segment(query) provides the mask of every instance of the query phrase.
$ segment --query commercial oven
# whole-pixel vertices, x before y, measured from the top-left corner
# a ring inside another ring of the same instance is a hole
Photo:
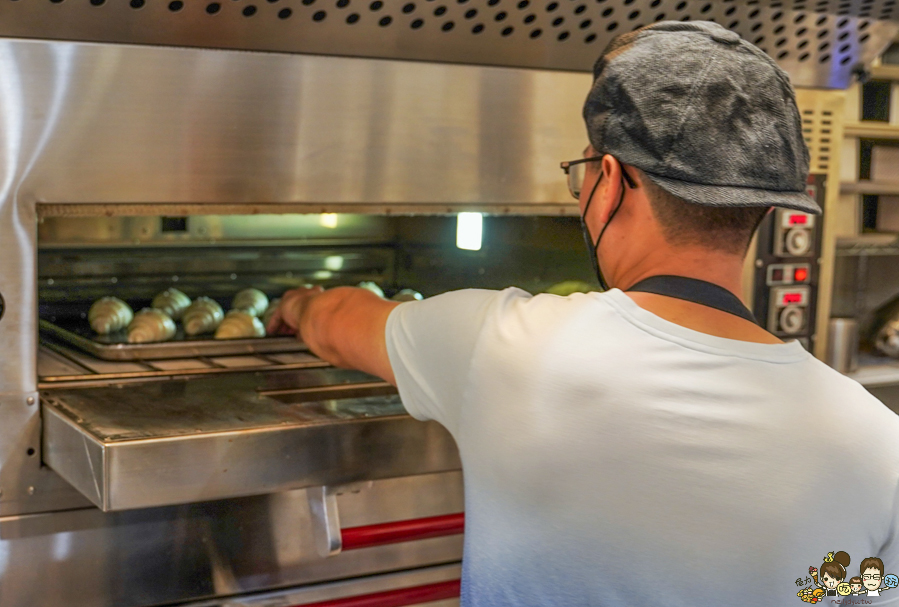
[[[41,443],[30,452],[80,493],[73,506],[86,500],[112,516],[93,521],[163,519],[135,551],[104,523],[101,529],[123,559],[118,566],[107,562],[94,576],[132,578],[108,598],[121,605],[135,591],[182,599],[385,574],[378,592],[359,582],[359,595],[383,595],[387,605],[397,597],[452,597],[457,592],[463,512],[460,464],[453,440],[438,424],[417,422],[405,415],[394,387],[366,374],[332,368],[292,337],[228,340],[177,337],[171,341],[136,345],[93,334],[84,315],[97,298],[113,293],[139,309],[160,289],[173,285],[193,296],[206,295],[226,304],[235,291],[250,285],[274,296],[291,287],[314,282],[325,287],[374,281],[390,295],[405,286],[429,295],[471,284],[497,288],[519,283],[537,292],[560,280],[590,278],[576,218],[485,216],[479,252],[456,247],[457,217],[327,214],[164,217],[45,217],[39,222],[37,259],[39,330],[37,369],[42,420]],[[23,592],[32,585],[19,586],[13,577],[6,592]],[[306,597],[312,590],[291,588],[284,595]],[[188,552],[172,563],[164,562],[171,550]],[[102,516],[92,508],[69,516]],[[344,581],[333,592],[357,587]],[[127,537],[134,525],[123,525]]]
[[[204,339],[138,347],[95,339],[83,317],[93,299],[114,294],[138,308],[167,286],[227,302],[240,287],[257,287],[273,297],[298,284],[342,285],[374,280],[389,294],[408,287],[429,296],[457,288],[518,286],[537,293],[562,280],[591,280],[576,211],[557,164],[578,156],[586,143],[580,116],[594,58],[612,35],[658,19],[713,19],[737,31],[775,57],[801,87],[799,99],[820,193],[828,209],[809,253],[774,255],[783,222],[749,259],[746,286],[750,299],[771,307],[776,266],[810,264],[808,312],[799,334],[818,353],[829,312],[833,256],[831,220],[839,168],[830,146],[839,136],[844,86],[886,46],[897,30],[891,8],[870,6],[651,0],[588,2],[283,0],[186,3],[150,0],[24,0],[0,3],[0,539],[0,605],[448,605],[457,600],[464,519],[461,466],[453,440],[439,425],[409,419],[393,389],[376,378],[328,366],[292,338],[270,337],[224,344]],[[797,312],[766,314],[787,328]]]

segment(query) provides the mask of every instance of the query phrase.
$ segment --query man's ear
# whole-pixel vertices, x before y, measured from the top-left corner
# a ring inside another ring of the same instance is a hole
[[[601,160],[603,174],[607,181],[599,187],[596,195],[598,199],[599,213],[598,218],[604,225],[608,222],[618,203],[621,197],[622,179],[620,162],[612,156],[606,153]]]

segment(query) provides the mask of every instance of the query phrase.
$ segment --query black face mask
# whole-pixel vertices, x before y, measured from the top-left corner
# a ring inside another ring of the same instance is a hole
[[[621,194],[618,203],[611,213],[608,220],[603,227],[597,239],[594,244],[585,219],[594,195],[603,176],[601,172],[592,189],[581,218],[581,224],[585,242],[587,246],[594,272],[597,277],[601,290],[605,291],[609,290],[610,286],[606,281],[602,273],[598,260],[597,252],[602,237],[605,231],[620,208],[625,194],[625,183],[623,175],[621,181]]]

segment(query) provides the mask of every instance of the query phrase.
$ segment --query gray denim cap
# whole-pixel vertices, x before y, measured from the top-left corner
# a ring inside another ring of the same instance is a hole
[[[591,145],[599,154],[610,154],[625,164],[639,168],[662,189],[692,204],[724,207],[776,206],[818,214],[822,211],[816,202],[805,193],[810,157],[802,135],[801,119],[789,77],[770,57],[729,30],[711,22],[661,22],[615,38],[598,59],[594,68],[594,81],[583,110]]]

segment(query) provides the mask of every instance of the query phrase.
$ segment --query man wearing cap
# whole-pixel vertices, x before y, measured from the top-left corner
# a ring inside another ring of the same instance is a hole
[[[466,525],[462,599],[464,605],[709,605],[786,605],[796,602],[795,577],[831,550],[881,557],[888,567],[899,567],[897,482],[899,478],[899,419],[857,384],[818,362],[796,342],[784,343],[757,325],[739,298],[743,260],[753,232],[771,206],[821,212],[805,192],[809,161],[793,91],[785,73],[761,51],[716,24],[663,22],[616,38],[597,61],[584,112],[590,144],[583,159],[563,163],[573,195],[578,197],[592,259],[606,292],[561,296],[529,294],[517,289],[456,291],[417,302],[394,304],[359,289],[299,290],[287,294],[269,329],[297,329],[313,351],[334,364],[362,369],[396,384],[407,410],[418,419],[439,421],[453,434],[461,454],[465,479]]]

